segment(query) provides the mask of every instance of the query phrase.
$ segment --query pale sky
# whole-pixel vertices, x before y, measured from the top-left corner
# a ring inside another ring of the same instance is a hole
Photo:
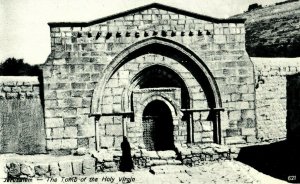
[[[218,18],[226,18],[233,15],[244,12],[250,4],[256,3],[264,5],[273,4],[284,0],[162,0],[158,1],[148,0],[0,0],[0,63],[9,57],[14,57],[18,59],[23,58],[25,62],[32,64],[40,64],[45,62],[50,52],[50,34],[48,22],[89,21],[130,9],[156,2],[193,12]]]

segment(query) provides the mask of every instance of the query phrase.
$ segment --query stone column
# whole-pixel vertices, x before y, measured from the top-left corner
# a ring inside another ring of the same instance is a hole
[[[191,112],[190,115],[190,125],[189,123],[190,129],[190,141],[189,139],[190,143],[194,143],[194,123],[193,112]]]
[[[96,141],[95,146],[96,144],[95,148],[96,146],[96,151],[99,151],[100,149],[100,141],[99,130],[99,126],[100,118],[101,118],[100,116],[96,116],[95,119],[95,143]]]
[[[126,136],[127,138],[127,124],[130,120],[130,117],[126,116],[123,116],[122,118],[122,122],[123,136]]]

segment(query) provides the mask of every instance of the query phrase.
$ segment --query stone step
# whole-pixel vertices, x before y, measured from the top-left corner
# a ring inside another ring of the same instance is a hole
[[[166,174],[181,173],[185,173],[188,169],[188,167],[187,166],[177,165],[162,165],[158,166],[151,166],[150,171],[149,169],[150,173],[155,174]]]
[[[162,151],[147,151],[146,149],[142,149],[141,152],[142,156],[144,157],[148,157],[152,159],[161,159],[165,160],[174,159],[177,157],[176,152],[172,150]]]
[[[182,162],[179,160],[171,159],[167,160],[157,159],[153,159],[155,160],[151,160],[147,163],[149,166],[153,166],[168,165],[182,165]]]

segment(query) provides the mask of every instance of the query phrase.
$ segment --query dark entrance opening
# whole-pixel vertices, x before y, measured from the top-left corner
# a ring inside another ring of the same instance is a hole
[[[144,143],[146,147],[147,150],[154,150],[158,151],[169,150],[173,150],[174,148],[174,142],[173,129],[174,131],[173,121],[170,109],[169,108],[164,102],[157,100],[150,102],[146,107],[143,113],[143,135]]]

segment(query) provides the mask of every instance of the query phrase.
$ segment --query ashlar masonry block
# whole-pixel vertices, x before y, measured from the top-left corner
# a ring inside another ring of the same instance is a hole
[[[62,145],[61,147],[62,144],[61,139],[55,139],[53,140],[47,140],[47,150],[56,150],[61,149]]]
[[[46,117],[45,122],[47,128],[59,127],[63,127],[64,123],[63,122],[63,118],[47,118]]]
[[[234,137],[225,137],[225,144],[231,145],[232,144],[245,144],[246,142],[245,137],[241,136],[236,136]]]
[[[73,126],[69,127],[65,127],[63,131],[63,137],[68,138],[72,138],[77,137],[77,127]]]
[[[123,135],[123,131],[122,126],[121,124],[114,124],[112,125],[106,125],[106,135],[110,135],[121,136]]]
[[[61,142],[62,143],[61,146],[62,144],[61,148],[64,149],[76,149],[77,147],[77,139],[62,139]]]

